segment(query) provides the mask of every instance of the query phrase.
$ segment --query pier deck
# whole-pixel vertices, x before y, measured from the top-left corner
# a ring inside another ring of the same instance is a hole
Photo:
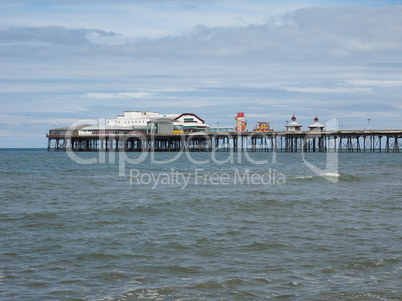
[[[286,152],[401,152],[402,130],[343,130],[341,131],[298,131],[294,132],[284,131],[262,132],[207,132],[176,134],[166,134],[162,135],[154,134],[96,135],[81,136],[74,131],[64,135],[47,134],[48,142],[48,150],[64,151],[68,150],[77,151],[196,151],[221,151]]]

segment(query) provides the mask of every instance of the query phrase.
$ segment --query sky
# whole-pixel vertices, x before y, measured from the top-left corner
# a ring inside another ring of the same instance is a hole
[[[204,119],[211,127],[220,126],[234,127],[236,112],[244,112],[250,131],[258,121],[269,121],[275,130],[284,130],[293,113],[306,130],[317,114],[322,124],[338,116],[340,129],[364,129],[368,127],[368,118],[372,129],[402,129],[402,1],[371,0],[363,1],[300,0],[296,1],[250,0],[57,0],[52,1],[2,0],[0,4],[0,148],[47,147],[46,133],[50,129],[101,118],[114,118],[125,111],[146,110],[164,113],[194,113]]]

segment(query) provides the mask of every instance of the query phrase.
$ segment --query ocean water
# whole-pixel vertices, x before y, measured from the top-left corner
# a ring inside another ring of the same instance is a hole
[[[0,155],[0,300],[313,300],[402,300],[402,154],[380,153],[306,154],[305,158],[299,153],[193,153],[189,155],[172,153],[139,154],[105,153],[79,153],[70,157],[68,153],[42,150],[2,149]]]

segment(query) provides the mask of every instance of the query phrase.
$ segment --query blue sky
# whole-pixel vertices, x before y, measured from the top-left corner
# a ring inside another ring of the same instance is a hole
[[[193,112],[204,118],[210,126],[234,126],[234,118],[237,112],[244,112],[250,128],[258,121],[269,121],[278,130],[282,130],[293,113],[306,129],[317,113],[322,123],[338,115],[342,129],[362,129],[367,127],[367,119],[371,118],[371,127],[375,129],[394,128],[401,129],[402,89],[402,1],[316,1],[200,0],[94,1],[63,0],[53,1],[1,0],[0,8],[0,147],[47,147],[45,133],[51,128],[69,125],[82,119],[112,118],[126,110],[150,110],[165,113]]]

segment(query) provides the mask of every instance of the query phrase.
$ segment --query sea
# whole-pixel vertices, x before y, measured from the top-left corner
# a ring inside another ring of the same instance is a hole
[[[48,151],[44,149],[0,149],[0,300],[322,300],[402,300],[402,153],[297,153],[245,152],[141,153],[103,152],[79,153]]]

